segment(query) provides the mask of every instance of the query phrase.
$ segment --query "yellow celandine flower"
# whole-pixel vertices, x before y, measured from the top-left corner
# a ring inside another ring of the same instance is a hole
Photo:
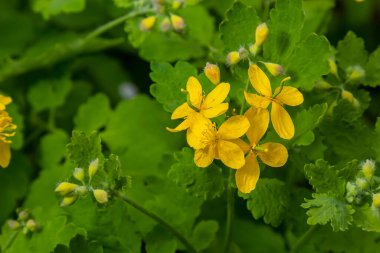
[[[193,134],[187,137],[191,140],[187,140],[195,150],[194,162],[199,167],[207,167],[212,163],[214,159],[219,159],[227,166],[234,169],[239,169],[245,164],[244,153],[240,147],[233,141],[245,134],[250,125],[248,119],[244,116],[238,116],[234,116],[230,118],[221,125],[219,129],[216,128],[215,124],[205,117],[197,122],[192,129]]]
[[[248,72],[249,79],[253,87],[259,94],[252,94],[245,92],[245,97],[247,101],[251,106],[266,109],[272,103],[271,114],[271,119],[273,127],[280,137],[284,139],[291,139],[294,135],[294,125],[290,116],[287,111],[283,107],[283,105],[296,106],[302,104],[304,99],[302,93],[296,88],[288,86],[283,86],[283,82],[287,81],[291,77],[284,78],[281,83],[281,87],[276,88],[273,95],[272,92],[270,81],[264,72],[255,64],[251,64],[249,67]]]
[[[0,110],[5,110],[7,105],[11,103],[12,101],[13,100],[9,97],[2,95],[0,95]]]
[[[261,108],[255,108],[251,107],[245,114],[249,121],[250,127],[247,132],[246,135],[250,143],[248,144],[240,139],[236,140],[236,142],[247,155],[245,159],[245,163],[243,167],[238,170],[235,175],[235,179],[238,189],[243,193],[248,193],[255,189],[258,180],[260,175],[260,170],[257,158],[258,156],[262,162],[272,167],[280,167],[284,165],[288,158],[288,151],[282,144],[270,142],[262,144],[259,144],[267,129],[269,124],[269,114],[268,110]]]
[[[6,111],[4,111],[0,110],[0,167],[5,168],[9,165],[11,157],[11,150],[10,146],[11,142],[8,138],[14,136],[15,134],[16,125],[12,123],[12,119]]]
[[[201,84],[196,77],[191,76],[187,81],[186,90],[188,94],[188,100],[190,101],[184,103],[174,110],[171,117],[172,120],[183,118],[186,119],[179,125],[175,129],[166,128],[172,132],[176,132],[188,129],[195,122],[203,115],[207,118],[212,118],[220,116],[228,110],[229,103],[223,103],[229,92],[231,86],[227,83],[221,83],[214,88],[207,96],[204,96]]]

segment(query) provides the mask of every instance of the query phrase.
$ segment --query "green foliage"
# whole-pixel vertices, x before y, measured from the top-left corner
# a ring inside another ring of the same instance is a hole
[[[337,50],[337,60],[340,66],[345,70],[350,66],[359,65],[364,67],[367,61],[368,54],[365,48],[364,41],[363,39],[359,38],[352,32],[348,32],[344,39],[339,42]],[[351,52],[355,51],[355,53]]]
[[[85,0],[70,0],[66,1],[58,0],[33,0],[31,2],[33,10],[40,13],[44,16],[45,20],[51,16],[59,14],[63,12],[64,13],[79,12],[83,10],[85,6]]]

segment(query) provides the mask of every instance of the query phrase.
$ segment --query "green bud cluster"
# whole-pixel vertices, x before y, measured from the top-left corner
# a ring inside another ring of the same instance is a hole
[[[11,219],[7,221],[7,223],[11,230],[18,231],[22,231],[22,233],[26,235],[31,234],[37,232],[41,230],[41,227],[32,216],[29,211],[25,210],[18,210],[18,215],[17,219]]]

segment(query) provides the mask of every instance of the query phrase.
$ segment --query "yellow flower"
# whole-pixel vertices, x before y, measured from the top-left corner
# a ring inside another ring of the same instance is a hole
[[[262,162],[272,167],[280,167],[284,165],[288,158],[288,151],[282,144],[269,142],[262,144],[258,144],[268,128],[269,120],[269,114],[268,110],[261,108],[255,108],[251,107],[245,114],[249,121],[251,127],[247,131],[246,135],[249,141],[249,145],[240,139],[234,141],[239,145],[243,151],[248,152],[248,153],[245,159],[245,165],[236,172],[235,179],[239,192],[248,193],[255,189],[258,180],[260,175],[260,168],[257,159],[257,155],[261,160]]]
[[[154,16],[151,16],[147,17],[142,20],[141,19],[140,26],[140,30],[143,31],[147,31],[152,29],[155,23],[157,18]]]
[[[207,167],[212,163],[214,159],[219,159],[227,166],[234,169],[239,169],[245,164],[244,153],[241,149],[233,140],[238,138],[245,134],[249,127],[249,122],[245,116],[233,116],[223,123],[218,130],[213,122],[205,117],[196,123],[192,129],[192,134],[188,136],[189,142],[195,150],[194,162],[199,167]]]
[[[290,116],[287,111],[283,107],[283,105],[296,106],[302,104],[304,99],[302,93],[296,88],[288,86],[282,86],[283,82],[287,81],[291,77],[284,78],[281,83],[281,87],[276,88],[273,95],[270,82],[266,75],[256,64],[249,65],[248,75],[253,88],[260,94],[252,94],[245,92],[245,97],[247,101],[251,106],[266,109],[272,103],[271,116],[272,124],[275,130],[282,139],[291,139],[294,135],[294,125]]]
[[[206,76],[213,84],[218,85],[220,82],[220,71],[219,67],[215,64],[207,63],[204,69],[204,72]]]
[[[15,135],[15,133],[16,125],[12,123],[12,119],[6,111],[1,111],[0,109],[0,167],[4,168],[8,167],[11,158],[11,154],[10,147],[11,141],[7,138]],[[9,103],[4,103],[7,104]]]
[[[6,96],[0,95],[0,110],[5,110],[7,105],[11,103],[12,101],[12,99],[11,98]]]
[[[221,83],[214,88],[207,96],[204,96],[201,84],[195,77],[191,76],[188,80],[186,88],[188,95],[188,100],[190,101],[184,103],[174,110],[171,117],[172,120],[183,118],[186,119],[179,125],[175,129],[166,128],[172,132],[176,132],[184,130],[189,128],[202,115],[208,118],[213,118],[221,115],[228,110],[228,103],[223,103],[229,92],[231,86],[227,83]]]
[[[233,52],[229,52],[227,56],[227,64],[230,65],[234,65],[236,64],[241,60],[240,55],[238,51],[231,51]]]
[[[56,187],[55,192],[58,193],[63,196],[67,195],[75,191],[79,186],[76,184],[75,184],[68,182],[62,182]]]
[[[173,27],[174,30],[177,31],[182,31],[185,27],[186,26],[185,22],[183,18],[177,15],[173,14],[171,14],[170,17],[171,23]]]
[[[107,203],[108,201],[108,194],[105,190],[99,189],[95,189],[93,192],[95,198],[98,203],[103,204]]]

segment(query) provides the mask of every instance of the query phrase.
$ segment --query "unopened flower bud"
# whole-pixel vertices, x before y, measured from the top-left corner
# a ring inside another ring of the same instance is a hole
[[[266,67],[270,73],[274,76],[283,75],[284,73],[284,69],[281,65],[274,63],[267,62],[263,62]]]
[[[176,10],[177,9],[178,9],[183,5],[184,1],[185,0],[174,0],[172,3],[172,9]]]
[[[331,84],[323,80],[318,80],[315,84],[315,86],[313,86],[317,89],[324,90],[330,89],[332,86]]]
[[[60,194],[60,195],[64,196],[74,191],[78,186],[79,185],[67,182],[62,182],[56,187],[55,192]]]
[[[73,173],[74,178],[78,180],[79,181],[83,182],[85,174],[84,175],[84,170],[81,168],[75,168],[74,172]]]
[[[246,49],[247,48],[241,47],[240,47],[238,51],[239,52],[239,56],[241,60],[244,59],[246,59],[248,57],[249,53]]]
[[[353,66],[348,67],[346,72],[347,74],[347,79],[350,81],[361,81],[363,80],[365,76],[365,72],[363,68],[361,66],[357,65]]]
[[[88,171],[90,179],[95,175],[98,170],[99,164],[99,159],[97,158],[91,162],[89,166]]]
[[[240,60],[240,56],[239,52],[235,51],[231,51],[233,52],[228,53],[227,58],[227,64],[230,65],[234,65],[238,63],[241,59]]]
[[[375,161],[368,159],[361,165],[362,171],[365,177],[369,180],[371,180],[374,174],[376,168],[375,167]]]
[[[380,193],[375,193],[377,194],[373,194],[372,198],[372,202],[373,206],[378,207],[376,208],[380,208]]]
[[[20,226],[21,226],[19,222],[15,220],[8,220],[7,223],[10,229],[12,230],[16,230],[20,228]]]
[[[357,178],[356,181],[356,185],[357,185],[359,189],[363,190],[367,190],[369,188],[369,184],[367,180],[363,178]]]
[[[206,63],[206,65],[204,69],[204,72],[206,76],[212,83],[216,85],[220,83],[220,70],[218,66],[216,64]]]
[[[147,31],[152,29],[156,21],[156,17],[154,16],[150,16],[146,18],[145,18],[140,22],[140,26],[139,26],[141,31]]]
[[[87,195],[88,191],[87,187],[85,186],[80,186],[75,189],[76,193],[80,194],[79,195],[79,196],[83,196]]]
[[[329,63],[330,73],[331,73],[337,76],[337,67],[334,57],[330,57],[328,61]]]
[[[108,201],[108,194],[105,190],[99,189],[95,189],[93,192],[95,198],[98,203],[103,204],[107,203]]]
[[[167,17],[165,17],[161,23],[160,27],[161,31],[166,32],[170,30],[172,26],[171,23],[170,19]]]
[[[183,18],[177,15],[173,14],[171,14],[170,19],[174,30],[177,31],[182,31],[185,27],[185,22]]]
[[[29,217],[29,212],[25,210],[23,210],[19,212],[18,215],[18,219],[22,221],[24,221],[28,219]]]
[[[78,196],[79,195],[76,194],[72,195],[64,197],[61,203],[61,207],[66,207],[71,205],[75,203],[75,202],[78,198]]]
[[[269,31],[268,27],[266,23],[261,23],[261,24],[257,26],[255,36],[255,43],[257,46],[261,46],[264,43],[268,36],[269,32]]]
[[[25,227],[26,227],[29,231],[34,232],[37,230],[38,226],[35,220],[33,219],[29,219],[26,223]]]
[[[259,50],[259,46],[255,44],[254,44],[249,47],[249,51],[254,55],[256,55]]]

